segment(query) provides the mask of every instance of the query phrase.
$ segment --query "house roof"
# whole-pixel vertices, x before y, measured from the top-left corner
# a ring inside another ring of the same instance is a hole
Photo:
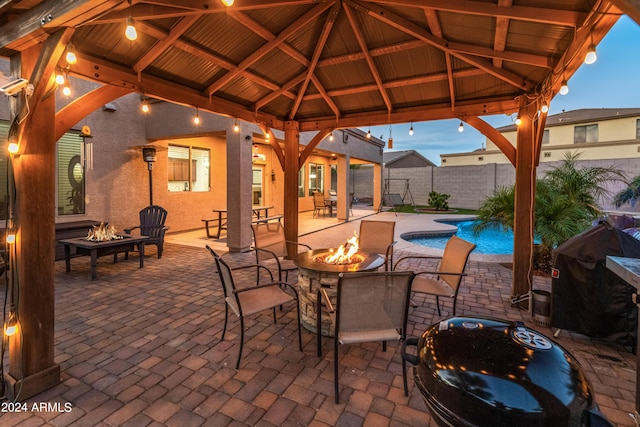
[[[422,1],[378,0],[236,0],[234,6],[226,7],[219,1],[169,0],[14,0],[0,5],[0,55],[11,56],[44,41],[64,29],[78,55],[78,63],[67,68],[70,74],[140,92],[144,95],[199,108],[279,129],[293,119],[303,131],[512,113],[518,109],[520,95],[548,100],[558,91],[562,78],[568,78],[578,69],[590,43],[602,40],[621,14],[612,1],[572,0],[560,2],[532,0],[487,2],[439,0]],[[124,37],[125,21],[130,16],[135,22],[139,38],[131,42]],[[58,66],[68,67],[63,58]]]
[[[435,164],[414,150],[404,150],[400,151],[383,152],[383,162],[385,168],[396,168],[417,167],[436,166]]]
[[[580,109],[568,111],[564,111],[558,114],[548,116],[546,122],[545,127],[561,126],[561,125],[585,123],[602,121],[628,117],[640,116],[640,108],[605,108],[595,109]],[[504,132],[515,131],[518,127],[514,124],[498,128],[497,131]]]

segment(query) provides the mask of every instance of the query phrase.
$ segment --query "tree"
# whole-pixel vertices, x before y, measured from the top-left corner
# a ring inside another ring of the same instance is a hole
[[[580,154],[567,152],[560,164],[549,169],[536,183],[534,222],[534,235],[540,242],[538,257],[534,262],[536,266],[546,272],[550,271],[553,249],[565,241],[589,228],[593,220],[601,215],[602,211],[598,201],[607,194],[607,183],[625,180],[624,172],[613,165],[609,167],[578,166]],[[484,229],[498,226],[505,230],[514,230],[515,186],[501,188],[492,196],[488,197],[478,211],[477,223],[474,230],[478,233]]]
[[[621,206],[626,203],[630,203],[633,208],[640,197],[640,175],[638,175],[629,183],[626,189],[622,190],[614,196],[614,203],[617,208]]]

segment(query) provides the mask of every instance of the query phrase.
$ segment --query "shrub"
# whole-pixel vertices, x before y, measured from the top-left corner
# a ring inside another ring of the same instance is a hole
[[[428,205],[439,211],[445,211],[449,209],[448,202],[450,195],[448,194],[444,194],[433,191],[429,193]]]

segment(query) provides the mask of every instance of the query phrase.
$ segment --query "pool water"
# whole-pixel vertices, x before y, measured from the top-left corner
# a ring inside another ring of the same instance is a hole
[[[458,226],[458,231],[454,234],[463,239],[475,243],[477,246],[473,253],[486,254],[512,254],[514,241],[513,232],[509,231],[503,231],[498,228],[489,229],[482,231],[478,236],[474,235],[473,226],[474,220],[467,220],[465,221],[440,221],[443,223]],[[422,237],[407,239],[412,243],[440,249],[444,249],[447,242],[451,236],[437,236],[433,237]]]

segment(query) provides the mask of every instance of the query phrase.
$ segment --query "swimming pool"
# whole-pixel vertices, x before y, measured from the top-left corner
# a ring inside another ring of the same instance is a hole
[[[473,253],[482,254],[512,254],[514,241],[513,232],[509,231],[503,231],[497,228],[485,230],[477,236],[474,235],[473,228],[474,220],[465,220],[463,221],[439,221],[439,222],[459,227],[455,234],[460,238],[475,243],[477,246]],[[422,236],[416,237],[408,237],[405,239],[412,243],[439,249],[443,249],[449,239],[451,234],[443,235],[429,237]]]

